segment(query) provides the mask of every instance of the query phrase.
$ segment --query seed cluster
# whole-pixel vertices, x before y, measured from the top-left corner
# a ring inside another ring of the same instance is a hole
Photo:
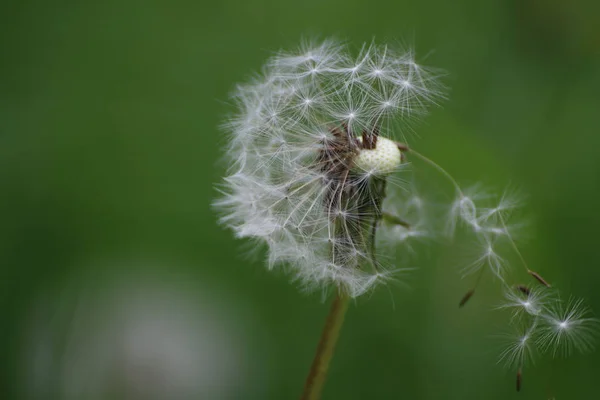
[[[389,277],[389,272],[376,257],[375,244],[378,240],[387,243],[395,241],[378,239],[376,233],[383,214],[382,204],[385,197],[396,190],[388,178],[400,169],[400,152],[391,136],[406,128],[407,117],[420,113],[437,97],[435,76],[415,63],[412,52],[396,52],[386,46],[366,45],[354,57],[347,47],[332,40],[315,45],[305,45],[296,53],[281,52],[270,59],[262,73],[249,84],[238,87],[234,95],[238,111],[225,126],[231,135],[227,155],[232,166],[223,186],[223,197],[216,203],[222,213],[221,221],[234,230],[239,237],[250,237],[267,244],[270,268],[281,264],[292,270],[295,278],[308,288],[327,288],[331,283],[355,297]],[[410,237],[398,235],[399,240]]]

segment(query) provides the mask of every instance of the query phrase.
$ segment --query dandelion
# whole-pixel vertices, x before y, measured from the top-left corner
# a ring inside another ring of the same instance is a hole
[[[350,297],[357,297],[378,284],[385,283],[389,268],[377,258],[376,242],[390,243],[424,235],[422,226],[410,226],[394,213],[383,209],[387,196],[393,197],[402,185],[392,176],[404,169],[402,151],[394,136],[403,128],[401,115],[418,112],[439,96],[439,86],[431,72],[415,63],[412,53],[395,51],[387,46],[364,45],[357,57],[352,57],[347,48],[332,40],[314,45],[304,44],[298,53],[280,52],[268,62],[261,77],[246,85],[239,86],[233,95],[239,110],[225,126],[231,135],[227,155],[232,165],[222,187],[223,196],[215,203],[222,212],[221,222],[234,230],[237,236],[258,239],[269,246],[269,267],[285,265],[293,271],[295,279],[308,289],[325,288],[333,285]]]
[[[464,276],[477,274],[476,283],[460,301],[461,308],[473,297],[480,281],[487,271],[506,288],[504,308],[513,310],[512,322],[517,321],[525,327],[500,356],[503,363],[518,367],[517,390],[521,389],[522,367],[531,357],[538,339],[553,345],[559,342],[583,349],[592,343],[588,336],[561,331],[555,322],[560,320],[570,326],[587,326],[577,313],[558,314],[547,308],[546,292],[508,284],[511,265],[503,252],[507,249],[517,256],[523,269],[546,288],[550,286],[540,274],[530,269],[515,242],[515,229],[521,227],[510,220],[520,203],[514,195],[505,192],[498,198],[477,188],[465,189],[440,165],[408,145],[402,133],[407,131],[412,118],[421,115],[442,96],[439,74],[416,63],[413,51],[400,51],[384,45],[364,44],[354,56],[348,46],[332,40],[319,43],[304,42],[296,52],[279,52],[269,59],[260,74],[247,83],[236,87],[232,97],[237,110],[224,126],[229,135],[226,154],[229,169],[219,189],[221,195],[214,205],[220,213],[220,222],[232,230],[238,238],[252,239],[266,246],[268,269],[284,267],[305,290],[335,290],[336,294],[305,387],[303,399],[319,398],[350,299],[360,296],[394,279],[394,272],[402,270],[389,261],[400,243],[413,250],[410,242],[445,234],[450,237],[460,228],[473,235],[477,256],[463,270]],[[409,157],[439,172],[452,186],[455,196],[444,218],[433,217],[428,208],[428,198],[416,191],[407,167]]]

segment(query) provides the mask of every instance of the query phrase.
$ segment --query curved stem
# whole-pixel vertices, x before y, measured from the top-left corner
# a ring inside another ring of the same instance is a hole
[[[329,367],[335,348],[349,303],[350,298],[342,292],[338,292],[331,306],[316,352],[310,371],[307,378],[301,400],[317,400],[321,398],[321,394],[326,378]]]

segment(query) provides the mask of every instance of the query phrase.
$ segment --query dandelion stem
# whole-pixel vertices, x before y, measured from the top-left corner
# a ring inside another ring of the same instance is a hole
[[[331,360],[333,356],[335,348],[349,303],[350,298],[344,293],[340,291],[336,296],[331,306],[316,352],[312,365],[307,378],[301,400],[316,400],[320,399]]]

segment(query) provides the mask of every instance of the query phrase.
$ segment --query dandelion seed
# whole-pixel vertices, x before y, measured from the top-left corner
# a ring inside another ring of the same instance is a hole
[[[522,293],[527,296],[529,296],[531,293],[531,289],[525,285],[519,284],[514,286],[516,287],[515,288]]]
[[[553,356],[561,354],[568,356],[575,350],[582,352],[590,352],[594,347],[595,336],[598,332],[598,322],[596,319],[589,317],[590,312],[588,308],[584,306],[582,300],[571,299],[566,304],[557,300],[551,307],[549,307],[542,316],[543,323],[540,327],[540,335],[538,339],[538,345],[545,351],[550,351]]]
[[[504,273],[508,265],[505,259],[496,251],[495,247],[496,243],[491,241],[492,240],[486,236],[479,238],[481,241],[475,260],[462,269],[463,277],[479,271],[485,267],[495,276],[502,281],[504,280]]]
[[[510,368],[516,368],[521,369],[526,364],[534,361],[535,339],[535,334],[536,326],[535,323],[524,328],[517,329],[516,333],[504,335],[504,338],[508,343],[500,355],[498,362],[503,364]]]
[[[382,215],[382,221],[379,227],[380,236],[379,241],[385,248],[391,248],[401,244],[410,252],[414,251],[412,244],[425,240],[434,236],[427,214],[429,213],[428,206],[423,198],[419,195],[414,187],[410,187],[408,190],[389,196],[384,203],[384,211]]]
[[[541,276],[541,275],[534,271],[528,270],[527,272],[535,279],[540,283],[545,286],[549,288],[552,286]]]
[[[473,295],[474,295],[475,291],[474,289],[471,289],[464,295],[459,303],[459,307],[463,307],[469,300]]]
[[[507,287],[504,292],[505,302],[497,307],[499,309],[510,309],[513,314],[513,318],[521,317],[524,314],[532,316],[539,316],[542,312],[549,301],[550,292],[544,288],[533,290],[528,289],[524,292],[517,288]]]

